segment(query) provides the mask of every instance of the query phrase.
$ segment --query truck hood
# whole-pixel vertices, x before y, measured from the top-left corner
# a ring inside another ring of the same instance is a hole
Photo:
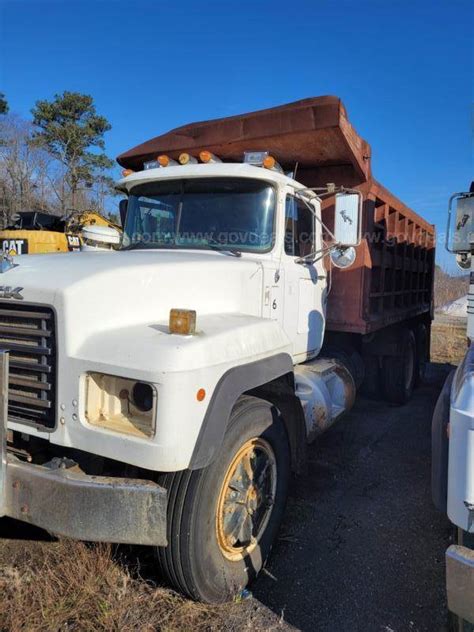
[[[96,334],[102,331],[145,323],[167,324],[170,308],[188,308],[197,310],[199,324],[199,315],[231,312],[260,316],[262,303],[263,268],[259,260],[246,257],[238,258],[221,252],[140,250],[121,252],[87,252],[46,255],[29,255],[15,258],[16,267],[0,275],[0,283],[3,287],[20,288],[24,302],[50,305],[56,309],[58,325],[72,331],[63,331],[68,344],[80,343],[92,331]]]

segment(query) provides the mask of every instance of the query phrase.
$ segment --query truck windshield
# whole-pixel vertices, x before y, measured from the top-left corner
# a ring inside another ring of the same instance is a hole
[[[216,249],[255,252],[265,252],[272,248],[275,205],[275,189],[264,181],[244,178],[198,178],[144,183],[133,188],[129,198],[122,248],[169,248],[192,249]]]

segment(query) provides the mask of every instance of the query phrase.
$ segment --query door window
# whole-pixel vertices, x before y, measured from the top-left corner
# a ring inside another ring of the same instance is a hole
[[[288,195],[286,199],[285,208],[285,253],[290,256],[299,257],[303,257],[311,254],[314,250],[314,215],[303,201],[293,196]]]

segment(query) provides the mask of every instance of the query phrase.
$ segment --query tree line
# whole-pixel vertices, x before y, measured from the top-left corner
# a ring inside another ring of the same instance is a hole
[[[56,94],[52,100],[38,100],[31,111],[32,119],[26,119],[11,112],[5,95],[0,92],[0,222],[3,227],[10,225],[18,212],[36,210],[63,216],[75,211],[93,209],[103,213],[113,191],[110,170],[114,163],[106,154],[104,136],[111,128],[109,121],[97,113],[92,97],[88,95],[66,91],[61,94]]]

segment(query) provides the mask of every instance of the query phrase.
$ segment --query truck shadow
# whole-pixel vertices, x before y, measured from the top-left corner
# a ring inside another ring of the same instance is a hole
[[[23,522],[8,518],[2,518],[0,521],[0,540],[30,540],[47,542],[50,541],[52,542],[58,540],[56,538],[40,528]]]

